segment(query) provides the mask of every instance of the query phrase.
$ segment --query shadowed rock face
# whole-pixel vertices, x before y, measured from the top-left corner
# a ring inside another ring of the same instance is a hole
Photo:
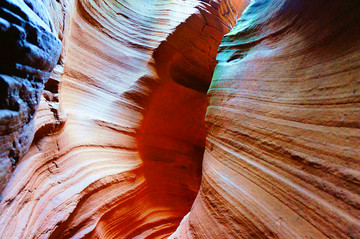
[[[8,46],[1,56],[1,103],[0,116],[9,122],[1,126],[1,154],[5,155],[1,168],[5,179],[11,175],[11,160],[19,162],[2,194],[0,206],[0,238],[287,238],[359,238],[360,212],[360,129],[360,2],[354,1],[253,0],[245,12],[241,14],[250,1],[232,0],[213,1],[187,0],[123,0],[119,1],[101,0],[45,0],[10,3],[4,0],[0,4],[0,25],[1,43]],[[60,54],[60,43],[53,34],[57,35],[64,47]]]
[[[1,96],[0,103],[0,192],[2,191],[19,159],[26,153],[32,141],[35,129],[34,117],[40,101],[40,97],[46,80],[50,77],[50,74],[57,62],[61,51],[61,43],[53,33],[53,27],[49,16],[46,9],[41,1],[21,1],[3,0],[0,4],[0,92]]]

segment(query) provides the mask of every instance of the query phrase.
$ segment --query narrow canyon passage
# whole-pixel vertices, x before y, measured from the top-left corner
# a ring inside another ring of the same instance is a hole
[[[156,72],[158,85],[154,87],[144,111],[144,116],[139,131],[138,140],[139,152],[144,164],[144,174],[151,198],[151,207],[160,212],[163,218],[168,212],[167,223],[173,222],[172,228],[167,231],[174,232],[181,219],[189,212],[200,186],[202,167],[202,161],[205,145],[206,132],[205,125],[205,113],[208,105],[206,95],[216,62],[215,58],[218,46],[224,33],[224,27],[216,14],[210,15],[207,11],[212,10],[211,6],[207,6],[200,10],[199,14],[195,14],[180,24],[167,40],[161,43],[154,53],[154,67]],[[210,24],[206,22],[206,18],[215,19]]]
[[[205,125],[205,114],[208,104],[206,96],[216,62],[217,49],[224,34],[229,30],[229,24],[234,20],[230,14],[228,19],[220,15],[211,5],[205,4],[197,7],[195,13],[178,25],[171,35],[154,50],[150,67],[154,70],[154,74],[142,77],[138,82],[147,86],[150,93],[140,99],[134,91],[125,92],[130,98],[134,97],[136,102],[141,102],[143,109],[143,117],[136,135],[139,154],[143,164],[141,169],[144,174],[145,186],[142,196],[143,211],[148,210],[149,212],[135,219],[133,224],[127,227],[128,231],[122,232],[118,229],[113,229],[117,234],[112,234],[112,237],[140,238],[145,237],[154,238],[158,237],[165,238],[169,236],[175,231],[183,217],[189,212],[200,187],[202,168],[202,161],[205,145],[206,132]],[[110,218],[103,217],[98,224],[102,232],[110,231],[108,222],[117,219],[113,216],[118,215],[115,208]],[[123,206],[119,206],[118,210],[123,211]],[[149,84],[149,80],[154,82]],[[138,197],[135,202],[139,201]]]
[[[51,238],[130,238],[210,239],[227,238],[317,238],[360,238],[360,2],[356,0],[275,0],[0,0],[0,64],[0,239]]]

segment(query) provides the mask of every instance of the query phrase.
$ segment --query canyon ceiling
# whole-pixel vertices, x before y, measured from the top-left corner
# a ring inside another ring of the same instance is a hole
[[[355,0],[58,0],[0,0],[0,238],[205,238],[360,238],[360,1]]]

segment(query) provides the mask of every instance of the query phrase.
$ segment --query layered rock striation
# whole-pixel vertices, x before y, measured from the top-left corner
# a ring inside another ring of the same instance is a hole
[[[55,0],[34,1],[6,0],[0,3],[0,42],[5,50],[0,52],[1,106],[0,113],[1,131],[0,192],[10,178],[2,193],[0,207],[0,238],[287,238],[360,238],[360,232],[360,14],[360,3],[355,0],[344,1],[252,0],[217,0],[156,1],[138,0]]]
[[[190,209],[200,185],[202,160],[206,133],[204,118],[207,105],[206,95],[216,63],[215,56],[223,35],[230,30],[246,5],[247,1],[104,1],[77,1],[44,2],[46,7],[63,17],[52,17],[65,48],[51,78],[46,84],[36,120],[36,133],[29,151],[20,161],[3,193],[3,199],[0,206],[0,235],[5,238],[158,238],[163,238],[173,233],[183,217]]]
[[[243,14],[234,29],[224,37],[219,49],[218,61],[208,94],[210,102],[206,115],[207,135],[203,166],[203,175],[200,191],[189,214],[185,217],[173,238],[360,238],[360,120],[360,5],[358,1],[275,1],[255,0]]]

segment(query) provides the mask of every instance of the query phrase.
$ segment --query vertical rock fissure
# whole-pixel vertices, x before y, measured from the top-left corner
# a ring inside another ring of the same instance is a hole
[[[209,6],[204,4],[203,8],[198,8],[198,14],[194,14],[176,28],[174,32],[155,50],[153,56],[154,62],[153,66],[156,72],[158,84],[154,88],[149,98],[139,132],[138,141],[139,151],[144,164],[144,173],[147,184],[150,190],[154,208],[168,208],[179,213],[170,216],[171,229],[161,236],[168,236],[173,233],[184,216],[189,212],[199,190],[202,176],[202,161],[205,148],[206,133],[205,116],[208,103],[206,94],[210,84],[216,63],[217,50],[224,34],[229,30],[220,19],[220,14]],[[141,233],[138,231],[130,236]],[[145,226],[142,230],[146,230]]]

